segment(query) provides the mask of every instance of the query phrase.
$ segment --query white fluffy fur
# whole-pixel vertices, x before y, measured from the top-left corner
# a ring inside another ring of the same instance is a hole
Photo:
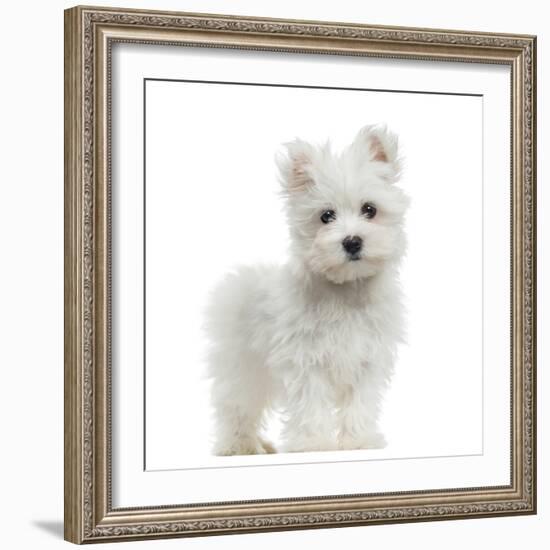
[[[328,144],[318,147],[297,139],[289,144],[277,158],[291,237],[290,259],[286,265],[243,267],[228,275],[214,291],[207,311],[206,326],[210,343],[209,363],[216,427],[214,452],[219,455],[258,454],[276,450],[262,435],[267,412],[276,409],[283,412],[282,440],[276,447],[283,452],[370,448],[381,448],[386,444],[377,424],[383,392],[391,377],[397,346],[402,337],[400,291],[397,279],[399,262],[405,250],[403,219],[409,200],[395,184],[400,170],[396,137],[383,127],[367,126],[360,131],[351,145],[337,155]],[[351,261],[341,244],[345,236],[360,236],[364,244],[359,261]],[[366,201],[377,207],[377,215],[369,220],[360,211]],[[326,225],[319,217],[325,209],[334,209],[337,218]]]

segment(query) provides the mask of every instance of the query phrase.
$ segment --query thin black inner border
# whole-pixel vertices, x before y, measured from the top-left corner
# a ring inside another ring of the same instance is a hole
[[[165,468],[150,470],[146,468],[147,431],[146,364],[146,271],[146,225],[146,167],[147,135],[146,131],[147,109],[147,82],[165,82],[178,83],[228,85],[285,88],[370,92],[403,94],[434,95],[472,97],[478,97],[482,99],[482,136],[484,127],[484,95],[479,93],[449,92],[413,90],[402,90],[379,88],[365,88],[268,83],[225,81],[194,79],[183,79],[144,77],[143,82],[143,92],[142,96],[143,106],[143,220],[143,379],[143,472],[183,471],[213,469],[229,469],[247,467],[287,466],[307,464],[318,464],[374,461],[378,459],[311,462],[269,464],[214,466],[206,468],[197,467],[185,468]],[[482,374],[481,378],[482,392],[482,453],[434,456],[385,458],[377,460],[402,460],[409,459],[454,458],[483,456],[484,450],[484,399],[483,395],[484,387],[484,367],[483,362],[484,352],[483,333],[482,336]],[[483,250],[484,240],[483,221],[482,223],[482,289],[484,284]],[[482,181],[481,200],[483,209],[484,186],[483,181],[483,153],[482,156]],[[484,307],[482,302],[482,333],[483,331]]]

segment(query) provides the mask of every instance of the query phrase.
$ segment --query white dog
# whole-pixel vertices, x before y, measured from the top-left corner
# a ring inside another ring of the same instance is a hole
[[[298,139],[286,145],[286,150],[277,158],[291,236],[290,258],[286,265],[244,267],[226,277],[214,292],[208,309],[206,326],[210,340],[209,365],[216,425],[215,455],[236,455],[275,452],[262,433],[267,410],[279,409],[283,412],[282,446],[278,448],[285,452],[380,448],[386,444],[377,424],[383,391],[390,380],[398,344],[402,338],[402,318],[401,295],[397,279],[399,262],[405,250],[403,223],[408,200],[403,191],[394,185],[400,174],[397,138],[383,127],[367,126],[362,129],[352,143],[339,154],[332,153],[329,144],[319,147]]]

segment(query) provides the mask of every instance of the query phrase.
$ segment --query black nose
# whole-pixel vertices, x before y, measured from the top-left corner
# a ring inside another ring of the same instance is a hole
[[[356,255],[362,249],[363,241],[361,237],[357,236],[348,236],[343,240],[342,244],[346,252],[351,255]]]

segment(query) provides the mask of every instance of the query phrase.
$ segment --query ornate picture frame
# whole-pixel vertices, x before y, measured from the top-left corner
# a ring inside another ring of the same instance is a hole
[[[83,543],[361,525],[415,521],[460,519],[536,513],[536,48],[536,37],[532,36],[241,17],[78,6],[65,11],[65,473],[65,539],[71,542]],[[166,504],[147,507],[112,507],[112,462],[111,263],[111,53],[115,43],[128,43],[347,56],[503,65],[510,68],[511,163],[510,292],[511,313],[510,394],[510,484],[496,486],[238,501],[218,501],[205,504]]]

